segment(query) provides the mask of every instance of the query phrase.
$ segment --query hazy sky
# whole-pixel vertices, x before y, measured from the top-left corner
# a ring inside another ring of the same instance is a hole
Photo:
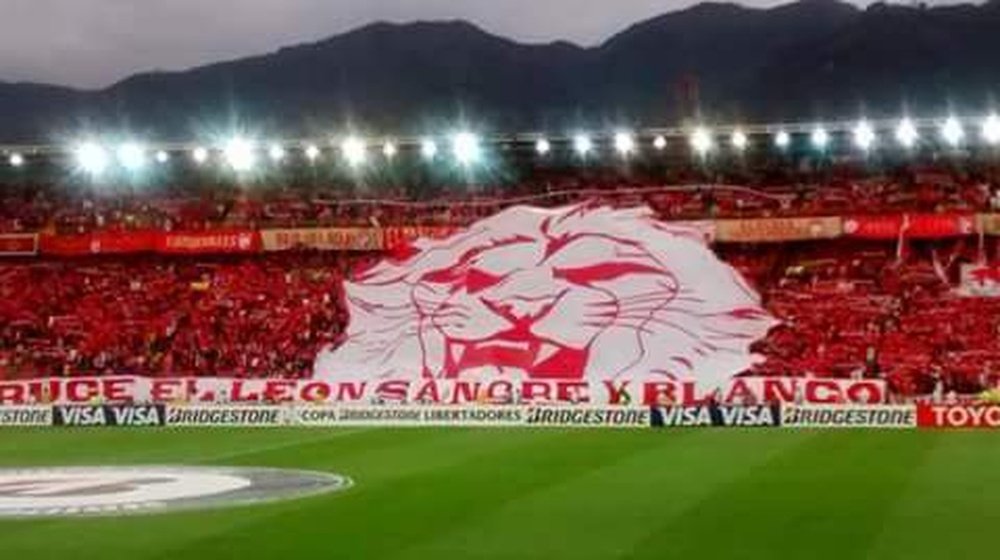
[[[696,0],[0,0],[0,81],[37,81],[89,87],[103,87],[134,72],[155,69],[182,69],[196,65],[271,51],[282,46],[316,40],[377,20],[404,21],[419,19],[467,19],[494,33],[525,41],[569,40],[590,46],[637,21],[696,3]],[[788,0],[746,0],[744,4],[759,6],[778,5]]]

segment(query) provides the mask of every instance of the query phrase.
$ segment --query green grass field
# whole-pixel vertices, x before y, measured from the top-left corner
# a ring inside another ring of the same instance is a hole
[[[688,430],[670,431],[461,430],[457,429],[257,430],[208,429],[199,431],[59,430],[0,430],[0,466],[52,465],[193,464],[273,466],[333,471],[351,476],[357,485],[345,492],[267,505],[140,517],[0,521],[0,559],[288,559],[613,558],[850,558],[949,559],[993,557],[998,549],[997,528],[1000,521],[1000,433],[949,432]]]

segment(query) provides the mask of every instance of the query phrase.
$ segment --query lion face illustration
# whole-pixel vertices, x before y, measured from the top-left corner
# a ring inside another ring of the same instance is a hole
[[[531,380],[692,379],[715,386],[753,365],[749,347],[776,323],[761,307],[758,297],[730,266],[716,258],[697,229],[657,222],[646,208],[626,210],[575,207],[552,210],[515,206],[447,239],[418,241],[415,254],[401,262],[383,262],[352,283],[344,284],[351,320],[344,339],[338,348],[324,350],[316,360],[316,377],[330,379],[393,379],[397,378],[480,379],[498,376]]]

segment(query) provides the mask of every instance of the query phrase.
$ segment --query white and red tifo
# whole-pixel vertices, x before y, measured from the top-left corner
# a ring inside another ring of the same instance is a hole
[[[574,380],[598,383],[610,380],[641,383],[671,380],[695,380],[701,389],[716,389],[754,363],[749,347],[777,323],[761,306],[760,299],[732,267],[717,258],[696,226],[657,222],[647,208],[624,210],[578,206],[558,209],[512,207],[444,240],[419,240],[405,258],[384,261],[344,286],[351,321],[341,345],[324,350],[317,359],[314,377],[329,381],[415,379],[483,380]]]

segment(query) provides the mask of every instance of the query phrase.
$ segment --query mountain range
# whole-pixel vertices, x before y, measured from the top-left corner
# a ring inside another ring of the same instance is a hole
[[[185,140],[238,126],[286,137],[326,134],[347,126],[369,133],[415,134],[450,127],[463,120],[486,131],[564,130],[579,127],[668,125],[699,117],[707,122],[760,122],[898,115],[904,110],[916,115],[936,115],[943,111],[982,112],[989,106],[1000,84],[1000,0],[974,5],[939,7],[876,4],[864,9],[834,0],[805,0],[769,9],[755,9],[727,3],[705,3],[638,23],[591,49],[567,43],[525,44],[498,37],[462,21],[374,24],[315,43],[286,47],[272,53],[175,72],[139,73],[101,90],[82,90],[42,84],[0,82],[0,142],[49,142],[79,131],[138,135],[155,140]]]

